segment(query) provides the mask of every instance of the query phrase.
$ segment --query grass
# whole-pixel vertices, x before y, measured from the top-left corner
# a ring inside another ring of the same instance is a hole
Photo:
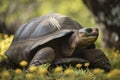
[[[72,67],[70,66],[65,69],[64,70],[61,66],[57,66],[56,68],[49,71],[47,70],[48,64],[43,65],[36,67],[37,66],[33,66],[29,68],[30,72],[31,73],[26,73],[24,69],[19,69],[19,68],[14,70],[10,69],[0,68],[0,80],[69,80],[67,79],[72,80],[120,80],[120,52],[118,51],[113,50],[115,49],[105,49],[103,50],[110,60],[111,62],[112,70],[110,72],[106,73],[105,74],[104,70],[97,68],[93,70],[89,70],[87,67],[90,65],[86,63],[86,67],[87,69],[85,70],[81,69],[81,64],[77,64],[76,67]],[[5,34],[0,34],[0,60],[4,59],[5,58],[7,57],[4,54],[5,50],[6,51],[10,44],[13,38],[13,35],[9,36]],[[27,62],[23,61],[20,65],[24,67],[23,68],[27,65]]]

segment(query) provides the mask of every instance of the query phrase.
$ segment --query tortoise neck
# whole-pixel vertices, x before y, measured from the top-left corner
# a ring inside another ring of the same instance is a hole
[[[78,33],[73,33],[73,34],[68,37],[69,36],[65,37],[64,41],[63,39],[62,48],[62,52],[65,57],[70,57],[73,53],[74,52],[76,47],[77,47],[75,41],[76,36],[77,38],[76,34]]]
[[[70,48],[76,48],[78,45],[77,40],[78,42],[78,32],[74,32],[76,33],[73,33],[69,39],[69,41],[68,41],[70,46],[72,47]]]

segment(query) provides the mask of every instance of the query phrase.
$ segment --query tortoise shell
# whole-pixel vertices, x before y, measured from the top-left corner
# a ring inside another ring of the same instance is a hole
[[[46,43],[51,40],[56,39],[54,38],[59,38],[71,32],[75,32],[77,30],[81,29],[82,27],[80,24],[68,17],[60,14],[54,13],[50,14],[48,14],[44,16],[35,18],[31,20],[27,23],[22,25],[17,31],[12,42],[12,43],[8,49],[5,54],[6,54],[8,58],[12,60],[13,62],[18,64],[21,60],[24,60],[29,61],[30,53],[30,51],[36,48],[37,46],[42,45]],[[18,56],[20,57],[17,57]]]

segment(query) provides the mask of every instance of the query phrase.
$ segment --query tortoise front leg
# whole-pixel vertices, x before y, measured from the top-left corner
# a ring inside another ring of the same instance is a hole
[[[90,68],[99,68],[103,69],[107,72],[110,70],[111,66],[110,65],[110,61],[109,60],[104,53],[104,52],[98,49],[83,49],[85,50],[80,50],[78,54],[79,54],[79,56],[90,61]]]
[[[110,71],[111,67],[110,62],[106,55],[105,56],[104,52],[98,49],[80,49],[75,53],[74,52],[73,57],[82,58],[90,61],[90,65],[89,68],[99,68],[103,69],[107,72]]]
[[[49,47],[45,47],[47,48],[40,49],[35,55],[31,61],[28,67],[33,66],[31,65],[37,66],[42,64],[51,63],[52,63],[55,57],[55,53],[53,49],[54,48]]]

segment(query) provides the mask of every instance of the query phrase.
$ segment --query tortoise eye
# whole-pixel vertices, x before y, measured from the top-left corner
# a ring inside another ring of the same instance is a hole
[[[92,31],[92,29],[91,28],[87,28],[85,31],[89,33],[93,32]]]

